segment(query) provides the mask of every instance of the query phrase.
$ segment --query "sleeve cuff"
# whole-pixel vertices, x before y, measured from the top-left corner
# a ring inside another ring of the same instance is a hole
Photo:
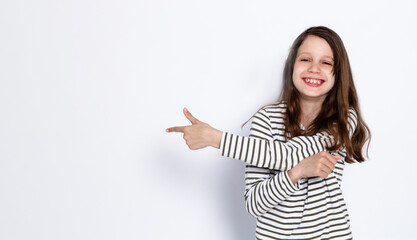
[[[224,155],[225,153],[225,144],[228,133],[227,132],[223,132],[222,135],[220,145],[220,152],[219,152],[221,156],[226,156]]]
[[[285,181],[287,186],[290,191],[294,192],[299,190],[299,182],[298,182],[295,184],[294,185],[290,178],[288,174],[288,170],[286,171],[284,171],[284,181]]]

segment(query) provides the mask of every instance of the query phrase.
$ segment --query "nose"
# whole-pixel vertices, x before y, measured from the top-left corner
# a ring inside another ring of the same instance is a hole
[[[309,72],[314,73],[320,73],[321,71],[321,70],[318,63],[312,62],[311,63],[311,64],[308,69]]]

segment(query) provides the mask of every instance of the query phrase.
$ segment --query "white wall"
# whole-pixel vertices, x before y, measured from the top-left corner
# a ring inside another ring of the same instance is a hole
[[[415,177],[416,110],[416,66],[417,18],[414,13],[417,6],[413,1],[344,1],[206,1],[179,0],[175,1],[104,1],[92,0],[74,1],[0,1],[0,239],[234,239],[254,239],[255,220],[245,212],[243,200],[244,180],[244,163],[221,157],[215,149],[189,151],[180,135],[164,133],[164,129],[171,126],[189,124],[182,114],[184,105],[197,117],[220,129],[243,134],[239,126],[261,106],[276,100],[280,87],[282,67],[294,38],[309,26],[326,25],[340,34],[348,50],[364,116],[373,133],[369,162],[346,167],[343,188],[355,239],[417,239],[417,190]]]

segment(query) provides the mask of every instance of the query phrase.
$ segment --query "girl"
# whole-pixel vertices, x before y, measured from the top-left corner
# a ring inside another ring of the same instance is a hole
[[[254,116],[249,137],[240,136],[217,130],[195,118],[184,108],[184,113],[193,125],[168,128],[166,132],[182,132],[190,149],[198,149],[210,146],[220,149],[221,155],[246,162],[246,179],[245,201],[248,212],[257,218],[256,239],[352,239],[348,215],[340,187],[345,163],[364,162],[362,149],[370,137],[370,131],[362,119],[347,53],[339,36],[329,28],[319,26],[307,29],[294,41],[284,68],[283,87],[279,102],[262,107]]]

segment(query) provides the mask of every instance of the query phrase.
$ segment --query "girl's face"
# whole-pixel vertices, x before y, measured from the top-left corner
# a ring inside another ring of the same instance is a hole
[[[293,82],[296,88],[299,92],[301,96],[300,100],[311,101],[323,101],[329,92],[335,84],[335,80],[333,72],[333,66],[334,62],[333,53],[331,48],[327,41],[317,36],[309,35],[306,38],[298,49],[293,71]]]

